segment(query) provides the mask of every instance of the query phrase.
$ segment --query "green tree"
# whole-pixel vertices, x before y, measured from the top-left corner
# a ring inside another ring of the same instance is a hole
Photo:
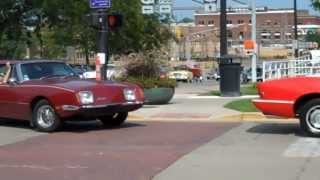
[[[88,61],[89,59],[89,51],[96,51],[96,35],[97,31],[89,26],[84,19],[84,15],[91,13],[88,0],[0,0],[0,58],[20,58],[24,56],[24,48],[33,46],[40,50],[38,56],[46,58],[58,58],[65,57],[65,50],[67,46],[73,46],[85,53]],[[121,54],[131,52],[147,51],[153,49],[158,49],[167,43],[169,39],[173,37],[170,31],[167,27],[161,25],[157,15],[152,15],[146,16],[141,13],[141,5],[140,0],[118,0],[113,2],[112,8],[108,9],[108,13],[115,12],[123,14],[123,26],[117,31],[109,33],[108,39],[109,49],[112,54]]]
[[[182,23],[189,23],[194,22],[194,20],[190,18],[186,17],[184,18],[178,22]]]

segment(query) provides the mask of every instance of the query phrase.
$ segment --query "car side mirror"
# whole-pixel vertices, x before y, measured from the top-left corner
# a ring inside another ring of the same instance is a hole
[[[12,85],[16,85],[18,83],[16,78],[11,78],[8,80],[8,84]]]

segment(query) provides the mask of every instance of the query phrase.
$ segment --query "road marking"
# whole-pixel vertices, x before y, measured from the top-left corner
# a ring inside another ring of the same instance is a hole
[[[286,157],[300,158],[315,157],[320,157],[320,139],[316,138],[299,138],[298,140],[289,146],[283,154]]]

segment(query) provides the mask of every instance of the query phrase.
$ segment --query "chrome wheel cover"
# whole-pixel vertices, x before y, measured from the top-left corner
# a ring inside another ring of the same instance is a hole
[[[316,133],[320,133],[320,105],[316,105],[309,109],[306,115],[306,122],[311,132]]]
[[[44,105],[40,107],[37,112],[37,121],[38,125],[42,127],[43,128],[47,128],[52,127],[55,121],[55,113],[52,107],[48,105]]]

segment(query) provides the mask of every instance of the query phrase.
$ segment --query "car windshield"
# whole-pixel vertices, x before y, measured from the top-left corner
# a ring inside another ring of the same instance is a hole
[[[64,63],[56,62],[40,62],[36,63],[30,63],[22,64],[21,67],[22,76],[24,81],[28,80],[41,79],[48,77],[63,76],[74,76],[76,75],[73,70],[69,66]]]

